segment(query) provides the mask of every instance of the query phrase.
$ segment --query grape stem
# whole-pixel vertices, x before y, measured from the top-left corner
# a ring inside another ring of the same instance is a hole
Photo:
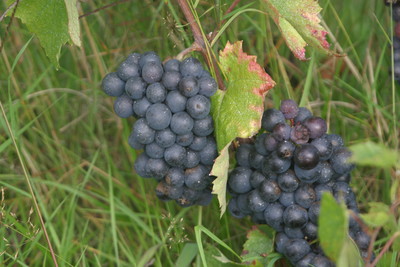
[[[210,46],[210,42],[214,39],[218,32],[221,26],[226,20],[222,20],[217,27],[209,37],[204,36],[199,25],[194,16],[191,8],[187,0],[177,0],[178,4],[188,23],[192,32],[195,41],[192,46],[184,50],[178,54],[178,59],[193,51],[200,51],[205,59],[209,68],[214,70],[219,89],[226,90],[218,65],[217,59],[215,58],[214,54],[209,52],[211,47]],[[225,14],[228,14],[233,11],[240,1],[241,0],[235,0],[227,10]]]

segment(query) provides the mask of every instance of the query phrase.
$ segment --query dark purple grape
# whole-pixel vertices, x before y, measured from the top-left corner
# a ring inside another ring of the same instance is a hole
[[[148,173],[150,177],[154,177],[155,179],[160,180],[165,176],[169,168],[168,164],[162,159],[157,159],[149,158],[149,159],[146,164],[146,168]]]
[[[299,166],[295,164],[294,167],[294,169],[295,173],[299,180],[305,183],[312,183],[317,182],[320,177],[320,174],[322,169],[322,165],[320,164],[313,168],[308,170],[300,168]]]
[[[325,136],[329,142],[330,141],[331,145],[332,143],[333,150],[344,146],[344,142],[342,138],[339,135],[335,134],[328,134]]]
[[[176,138],[176,134],[173,133],[170,129],[171,128],[167,128],[156,132],[155,135],[155,142],[162,147],[165,148],[172,146],[174,143],[175,145]]]
[[[172,117],[170,121],[170,127],[172,131],[173,132],[178,135],[182,135],[190,133],[192,130],[194,125],[194,121],[193,120],[189,114],[183,111],[184,112],[179,112],[172,115]]]
[[[332,194],[333,192],[331,187],[326,184],[320,184],[315,187],[316,199],[318,201],[320,201],[322,197],[322,195],[324,192]]]
[[[266,178],[263,174],[258,171],[254,171],[251,176],[250,179],[250,183],[253,189],[254,188],[258,188],[261,184],[263,182],[267,179]]]
[[[289,140],[291,135],[291,128],[288,124],[284,123],[279,123],[273,128],[272,132],[272,136],[278,141]]]
[[[245,144],[241,144],[238,148],[235,155],[237,163],[240,166],[246,167],[250,167],[250,161],[249,163],[250,154],[251,150],[252,152],[252,146],[253,145],[244,143]]]
[[[149,51],[144,53],[140,56],[139,62],[138,62],[140,67],[143,68],[145,64],[152,62],[157,64],[161,64],[161,61],[158,55],[153,51]]]
[[[186,160],[186,149],[183,147],[176,144],[173,145],[165,149],[164,156],[166,162],[170,165],[174,167],[183,167]]]
[[[270,180],[266,180],[259,186],[260,195],[264,201],[265,200],[267,202],[274,202],[279,199],[279,198],[281,194],[281,190],[276,182]]]
[[[180,112],[185,110],[186,106],[187,98],[180,93],[179,91],[175,90],[169,92],[166,97],[165,103],[170,109],[172,113],[175,113]]]
[[[249,158],[250,163],[251,167],[257,170],[261,170],[262,166],[263,162],[264,164],[265,157],[257,152],[254,148],[250,153]]]
[[[343,147],[344,148],[339,148],[334,151],[330,159],[330,162],[333,169],[336,173],[341,174],[349,173],[354,167],[353,163],[348,162],[351,157],[352,153],[348,149]]]
[[[318,219],[320,211],[320,202],[314,202],[310,207],[308,210],[308,217],[309,219],[312,223],[317,225],[318,223]]]
[[[205,165],[212,166],[214,163],[215,158],[219,155],[218,154],[216,143],[214,138],[209,137],[207,140],[206,146],[200,151],[199,150],[200,159],[201,163]]]
[[[276,251],[282,254],[284,253],[286,246],[286,245],[289,240],[289,238],[282,232],[278,232],[275,237],[275,241]]]
[[[206,117],[202,119],[198,119],[194,120],[194,125],[192,130],[195,135],[200,136],[204,136],[202,137],[209,136],[214,130],[213,120],[212,117],[209,115],[206,116]]]
[[[194,136],[192,132],[188,132],[190,133],[179,135],[177,135],[176,139],[176,143],[181,146],[186,147],[190,145],[192,143]]]
[[[284,250],[285,254],[291,262],[296,262],[298,261],[305,256],[311,251],[311,249],[309,245],[305,240],[299,239],[292,239],[294,240],[290,240],[287,242]]]
[[[268,169],[277,174],[283,173],[283,172],[287,171],[290,167],[291,163],[290,159],[283,159],[277,156],[276,152],[274,152],[268,156],[264,161],[263,166],[264,169]]]
[[[146,167],[149,158],[145,153],[141,153],[136,159],[134,164],[134,168],[137,173],[138,174],[142,177],[145,178],[149,178],[150,176]]]
[[[302,230],[303,229],[299,227],[291,228],[293,227],[284,226],[284,233],[291,239],[302,239],[304,238],[304,234]]]
[[[335,173],[332,168],[329,162],[325,161],[320,163],[321,167],[320,175],[319,176],[318,183],[322,184],[330,182],[333,177]]]
[[[178,89],[178,85],[181,79],[181,75],[179,72],[175,71],[165,71],[162,77],[161,83],[169,90],[176,90]]]
[[[319,152],[320,160],[328,160],[332,154],[333,150],[332,144],[328,140],[325,136],[322,136],[322,137],[314,139],[311,143],[318,151]]]
[[[155,137],[155,131],[150,127],[145,119],[141,118],[142,119],[137,120],[134,125],[133,127],[132,134],[137,141],[142,144],[148,144],[152,143]]]
[[[206,189],[209,184],[208,173],[207,169],[201,164],[191,169],[186,169],[185,172],[185,185],[189,188],[196,190],[201,190]]]
[[[140,70],[138,65],[134,63],[133,63],[129,60],[125,60],[127,61],[122,62],[118,68],[117,73],[117,74],[122,80],[126,81],[131,78],[134,77],[138,77],[140,74]]]
[[[134,149],[139,150],[144,148],[144,145],[140,143],[134,133],[132,132],[129,137],[128,140],[128,144]]]
[[[291,159],[294,153],[296,147],[291,141],[287,141],[285,140],[283,141],[278,143],[276,148],[276,152],[277,154],[280,158],[284,158]]]
[[[265,133],[263,133],[258,135],[257,134],[254,145],[257,152],[260,154],[265,156],[269,154],[270,152],[266,150],[264,142],[265,138],[268,135]]]
[[[199,153],[194,151],[190,149],[187,149],[187,154],[185,164],[185,168],[193,168],[200,164],[200,157]]]
[[[278,144],[278,140],[274,138],[274,136],[273,135],[268,133],[265,137],[264,140],[264,145],[267,151],[271,152],[275,150],[276,150]]]
[[[293,170],[290,169],[285,172],[281,174],[278,175],[277,181],[280,188],[285,192],[295,192],[298,187],[300,182],[297,178]]]
[[[161,130],[166,128],[169,126],[172,116],[170,109],[165,105],[160,103],[157,103],[152,105],[147,109],[145,117],[150,127],[155,130]]]
[[[295,199],[296,203],[306,209],[307,209],[315,202],[316,198],[316,194],[312,186],[308,184],[304,184],[296,190],[294,194]]]
[[[158,103],[163,102],[166,98],[167,92],[162,84],[157,82],[158,83],[153,83],[148,86],[146,90],[146,97],[150,102],[154,103]]]
[[[282,112],[278,110],[272,108],[264,111],[262,119],[262,128],[270,132],[272,131],[276,124],[281,123],[285,123],[285,118]]]
[[[283,214],[283,220],[286,226],[294,228],[299,227],[303,227],[308,221],[308,217],[307,210],[304,208],[298,205],[294,204],[286,208]]]
[[[302,124],[298,123],[292,128],[291,133],[291,141],[292,141],[297,144],[306,144],[308,141],[310,137],[309,129]]]
[[[142,79],[148,83],[153,83],[161,81],[161,79],[163,75],[163,68],[161,64],[154,62],[149,62],[145,64],[142,69]]]
[[[173,72],[171,71],[179,72],[180,61],[176,59],[169,59],[169,60],[165,62],[163,66],[165,71],[168,72]]]
[[[195,151],[200,151],[206,146],[207,142],[207,138],[203,136],[198,136],[194,135],[193,140],[189,147],[191,149]]]
[[[294,161],[296,165],[300,168],[307,170],[314,169],[312,168],[316,167],[319,162],[319,154],[317,149],[312,145],[308,144],[304,144],[296,149],[294,155]]]
[[[290,99],[285,100],[281,101],[280,111],[284,114],[286,120],[287,119],[291,119],[295,118],[298,114],[299,110],[299,108],[296,102]]]
[[[300,107],[297,115],[294,119],[294,123],[296,124],[300,123],[304,121],[308,118],[312,116],[312,115],[311,111],[304,107]]]
[[[248,205],[250,210],[255,213],[262,212],[266,209],[267,205],[267,203],[262,199],[258,190],[253,190],[247,195],[248,201]]]
[[[324,256],[320,255],[316,255],[313,260],[312,260],[310,264],[311,266],[320,267],[331,267],[335,266],[329,259]]]
[[[241,219],[245,217],[247,215],[243,213],[239,210],[237,203],[237,198],[231,198],[229,201],[228,206],[228,210],[233,217],[237,219]]]
[[[283,231],[283,226],[284,228],[283,221],[283,214],[285,207],[281,205],[278,203],[271,203],[273,204],[268,204],[264,211],[264,216],[266,223],[270,226],[276,231],[280,232]]]
[[[199,94],[203,95],[207,97],[212,97],[210,96],[214,95],[218,88],[218,86],[216,82],[212,77],[206,76],[199,79],[199,88],[200,86]]]
[[[185,176],[184,172],[182,168],[178,168],[174,167],[169,169],[165,177],[165,182],[170,185],[173,186],[179,187],[183,186],[184,182]]]
[[[206,97],[202,95],[196,95],[194,96],[189,98],[186,104],[186,109],[188,113],[192,118],[197,119],[203,119],[207,117],[209,113],[211,108],[211,104],[210,100]]]
[[[138,100],[134,100],[133,103],[133,109],[134,113],[136,116],[141,118],[144,117],[147,111],[147,110],[151,105],[151,104],[146,97],[144,97]]]
[[[294,193],[290,192],[282,192],[280,198],[279,197],[279,201],[283,206],[287,207],[291,205],[295,204],[294,195]]]
[[[141,54],[139,53],[132,53],[129,55],[128,56],[125,61],[129,63],[130,64],[137,64],[138,66],[141,56]]]
[[[319,117],[311,117],[307,119],[302,123],[309,129],[309,134],[311,139],[319,138],[325,134],[327,130],[327,126],[326,121]]]
[[[152,143],[145,145],[145,153],[151,158],[159,159],[163,158],[165,149],[157,144],[156,142],[152,142]]]
[[[309,267],[312,265],[310,264],[312,260],[313,260],[316,255],[315,253],[311,252],[309,253],[300,260],[298,262],[297,261],[295,266],[298,267]]]

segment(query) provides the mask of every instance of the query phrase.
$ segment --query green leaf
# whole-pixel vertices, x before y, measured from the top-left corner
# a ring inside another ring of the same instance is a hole
[[[351,160],[359,165],[366,165],[385,168],[389,168],[394,166],[399,165],[400,158],[399,153],[395,150],[390,149],[381,144],[377,144],[370,141],[358,144],[349,147],[353,154]]]
[[[250,231],[249,231],[247,235],[247,239],[243,246],[242,258],[244,262],[252,262],[256,260],[260,262],[264,265],[268,263],[268,255],[273,252],[273,237],[265,232],[256,227],[252,227],[254,228]]]
[[[66,43],[71,41],[77,45],[80,45],[79,30],[78,13],[76,9],[76,0],[68,0],[62,1],[50,0],[31,0],[27,1],[20,1],[15,16],[17,17],[27,26],[28,30],[36,35],[50,60],[58,69],[59,65],[58,60],[59,60],[61,47]]]
[[[324,193],[322,197],[321,203],[320,214],[318,220],[318,235],[320,240],[320,244],[326,255],[331,259],[336,262],[340,255],[345,242],[346,241],[348,225],[348,220],[346,208],[336,202],[336,201],[332,195],[328,193]]]
[[[229,161],[229,149],[231,142],[224,147],[215,161],[213,167],[211,171],[211,175],[218,177],[213,181],[213,189],[212,194],[216,194],[219,202],[220,210],[220,216],[222,217],[226,210],[227,205],[226,200],[226,190],[228,177]]]
[[[242,51],[242,42],[238,42],[231,44],[228,42],[224,50],[220,52],[220,63],[221,69],[227,80],[227,90],[223,91],[219,90],[212,98],[212,113],[214,121],[216,139],[219,152],[237,137],[246,138],[250,137],[257,133],[261,126],[261,119],[264,108],[263,103],[266,92],[276,84],[271,78],[256,61],[256,57],[248,55]]]
[[[340,255],[337,261],[337,266],[344,267],[360,267],[364,266],[364,263],[361,257],[358,249],[356,245],[352,239],[347,236],[346,236]]]
[[[231,260],[226,256],[218,249],[214,246],[210,245],[208,245],[205,251],[205,253],[207,260],[208,266],[217,267],[238,267],[243,265],[239,263],[237,263]]]
[[[176,267],[185,267],[190,266],[193,260],[196,256],[198,253],[198,248],[197,244],[193,243],[186,243],[179,256],[175,264]]]
[[[63,0],[65,1],[66,9],[68,17],[68,24],[69,34],[71,39],[74,44],[80,47],[81,45],[80,35],[80,31],[79,16],[77,8],[77,0]]]
[[[153,258],[155,254],[161,246],[161,244],[157,244],[147,250],[142,256],[139,261],[137,265],[139,267],[147,266],[148,264]]]
[[[309,45],[318,50],[326,54],[335,54],[329,50],[329,44],[326,40],[327,31],[319,24],[320,20],[318,16],[322,8],[319,6],[318,1],[312,0],[264,0],[268,7],[267,11],[280,29],[287,44],[290,49],[297,58],[301,60],[306,60],[306,51],[305,47]]]
[[[390,213],[390,209],[387,205],[383,203],[372,202],[370,203],[369,204],[370,208],[368,213],[366,214],[362,214],[360,215],[364,222],[368,225],[372,227],[376,227],[383,226],[388,222],[390,218],[389,213]]]

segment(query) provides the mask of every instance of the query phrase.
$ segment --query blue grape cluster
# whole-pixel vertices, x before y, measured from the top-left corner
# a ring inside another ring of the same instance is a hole
[[[323,192],[331,193],[337,200],[346,203],[347,207],[358,216],[358,209],[355,195],[349,185],[350,175],[353,165],[347,162],[352,153],[344,146],[341,136],[334,134],[327,134],[327,124],[322,118],[315,116],[306,108],[300,107],[292,100],[283,100],[279,109],[269,109],[264,112],[262,119],[262,127],[265,132],[257,135],[253,144],[244,143],[239,146],[236,152],[237,167],[228,175],[228,190],[232,196],[228,205],[228,209],[233,217],[240,218],[250,215],[255,223],[267,224],[277,232],[275,242],[277,251],[285,256],[296,267],[310,266],[321,267],[334,265],[324,254],[317,241],[318,235],[318,219],[320,208],[320,202]],[[350,235],[355,241],[364,256],[366,256],[370,240],[369,236],[363,231],[355,219],[351,218],[349,228]]]
[[[400,2],[398,2],[394,4],[393,3],[392,18],[395,24],[394,30],[393,43],[394,65],[393,72],[394,78],[399,84],[400,80]]]
[[[217,154],[216,142],[213,136],[213,120],[209,113],[211,106],[210,97],[217,91],[217,85],[215,81],[196,58],[190,57],[181,61],[174,59],[168,60],[163,64],[156,52],[147,52],[142,54],[134,53],[128,56],[119,66],[116,72],[108,73],[102,81],[102,87],[105,93],[116,98],[114,104],[114,111],[120,118],[127,118],[133,116],[137,119],[134,124],[128,142],[131,147],[138,150],[145,150],[137,158],[134,165],[135,170],[143,178],[155,178],[158,182],[156,193],[161,200],[175,200],[180,206],[207,205],[210,201],[212,196],[210,187],[213,179],[209,174]]]

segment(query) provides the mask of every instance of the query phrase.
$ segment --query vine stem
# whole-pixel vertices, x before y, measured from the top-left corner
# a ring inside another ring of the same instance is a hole
[[[210,45],[208,40],[203,34],[201,29],[195,18],[191,8],[187,0],[176,0],[189,25],[195,41],[192,46],[187,49],[183,50],[179,55],[181,56],[190,52],[195,51],[200,51],[205,59],[208,66],[215,71],[215,73],[219,89],[226,90],[226,88],[221,75],[217,61],[213,54],[214,53],[210,53]],[[191,50],[191,47],[193,48],[196,47],[196,50]]]
[[[0,100],[0,108],[6,124],[8,130],[13,143],[16,150],[16,152],[22,167],[30,193],[32,197],[33,203],[37,214],[39,218],[40,222],[46,241],[48,245],[53,262],[55,267],[58,267],[58,265],[54,250],[53,249],[50,239],[48,235],[42,215],[35,195],[32,184],[29,177],[28,172],[23,161],[21,154],[19,149],[14,135],[12,131],[11,125],[10,125],[5,112],[2,102]]]

